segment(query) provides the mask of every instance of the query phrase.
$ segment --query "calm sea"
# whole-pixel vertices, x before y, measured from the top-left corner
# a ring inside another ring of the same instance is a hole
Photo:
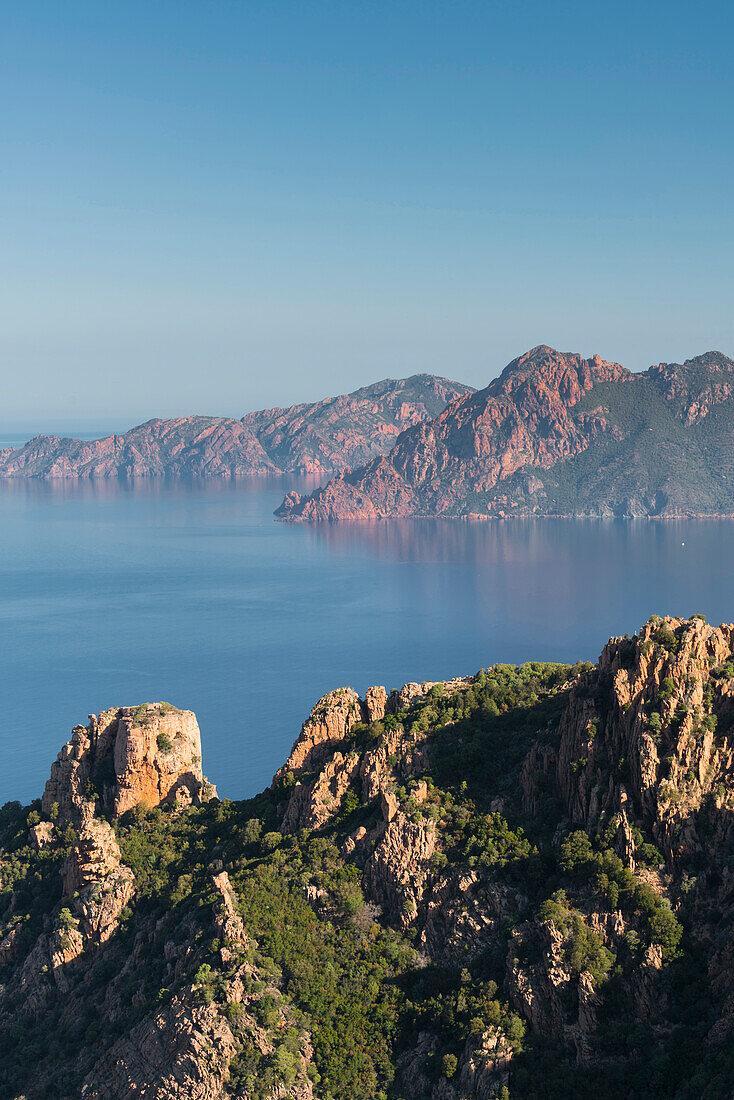
[[[0,482],[0,801],[40,796],[51,762],[74,724],[107,707],[164,699],[197,713],[203,736],[205,769],[224,797],[248,796],[266,785],[288,751],[313,703],[328,690],[348,683],[361,692],[373,682],[395,687],[410,679],[437,679],[472,672],[495,661],[595,659],[609,635],[634,631],[652,612],[704,613],[714,622],[734,620],[734,524],[710,522],[541,521],[477,524],[432,521],[308,528],[275,523],[272,513],[293,479],[234,484],[149,482],[141,484]]]

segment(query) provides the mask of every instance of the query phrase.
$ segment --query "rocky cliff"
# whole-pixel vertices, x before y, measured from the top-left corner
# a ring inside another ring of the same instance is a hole
[[[159,704],[109,711],[76,730],[54,766],[43,800],[25,808],[11,802],[0,810],[0,1091],[9,1097],[149,1097],[454,1100],[535,1100],[573,1096],[729,1100],[734,1085],[734,626],[712,627],[698,615],[690,620],[654,617],[634,635],[610,639],[596,665],[498,665],[455,680],[407,684],[401,690],[331,691],[313,707],[270,789],[248,802],[219,801],[195,768],[200,754],[194,717]]]
[[[54,763],[42,799],[42,809],[55,820],[76,825],[89,820],[99,811],[117,816],[141,803],[153,808],[165,800],[189,803],[217,793],[204,779],[201,767],[201,740],[195,714],[162,702],[134,707],[117,708],[90,717],[88,727],[77,726]]]
[[[620,365],[540,346],[513,361],[490,386],[451,404],[434,419],[404,431],[389,454],[380,456],[358,469],[346,471],[310,495],[288,494],[277,513],[281,518],[312,521],[357,520],[413,516],[502,517],[516,515],[667,516],[689,514],[734,514],[734,362],[716,351],[679,364],[661,364],[642,374],[633,374]]]
[[[0,451],[0,477],[85,478],[149,477],[191,475],[201,477],[288,473],[321,475],[360,465],[389,450],[403,429],[435,416],[451,401],[471,391],[467,386],[429,375],[416,375],[406,379],[382,381],[350,393],[316,403],[257,411],[237,419],[198,416],[151,420],[126,432],[90,442],[40,435],[19,448]]]

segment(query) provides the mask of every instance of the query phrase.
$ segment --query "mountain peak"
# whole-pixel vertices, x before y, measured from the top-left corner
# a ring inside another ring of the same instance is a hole
[[[542,343],[510,362],[488,388],[491,393],[508,392],[524,381],[538,375],[549,388],[557,389],[567,404],[574,404],[579,397],[578,389],[585,391],[591,388],[596,381],[614,381],[631,373],[619,364],[605,361],[598,354],[586,359],[574,352],[562,352]]]
[[[685,360],[683,364],[684,368],[701,367],[717,370],[721,370],[734,371],[734,361],[723,353],[715,350],[711,350],[695,357]]]
[[[313,520],[360,520],[414,516],[599,515],[603,516],[694,515],[728,516],[734,513],[734,446],[730,432],[734,407],[734,362],[714,351],[684,365],[663,364],[636,375],[620,364],[538,345],[509,363],[501,375],[469,399],[449,404],[435,419],[401,435],[389,454],[326,484],[304,499],[289,495],[275,514],[283,518]],[[701,424],[707,417],[705,444],[716,460],[701,461]],[[669,458],[660,462],[661,447]]]
[[[566,358],[567,356],[548,345],[540,344],[528,350],[508,363],[501,373],[500,377],[504,377],[522,370],[539,366],[550,360],[555,361]]]

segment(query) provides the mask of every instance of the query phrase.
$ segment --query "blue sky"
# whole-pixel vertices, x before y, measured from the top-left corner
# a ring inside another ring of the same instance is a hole
[[[734,355],[732,13],[726,4],[432,3],[134,0],[125,3],[3,3],[0,18],[0,357],[3,382],[0,421],[126,420],[189,412],[241,414],[251,408],[315,398],[376,380],[426,370],[483,386],[514,356],[538,343],[619,360],[634,369],[716,348]]]

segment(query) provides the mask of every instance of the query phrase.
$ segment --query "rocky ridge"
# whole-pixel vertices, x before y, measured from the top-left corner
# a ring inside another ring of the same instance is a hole
[[[127,1035],[119,1039],[96,1064],[82,1085],[81,1095],[90,1100],[111,1100],[130,1095],[152,1098],[185,1097],[191,1100],[211,1100],[223,1094],[232,1064],[245,1034],[265,1056],[275,1053],[272,1042],[253,1014],[253,1008],[266,998],[274,1001],[279,1025],[285,1029],[291,1022],[291,1013],[278,988],[268,981],[252,961],[253,945],[244,929],[227,872],[214,874],[213,930],[220,936],[220,957],[228,968],[224,1007],[200,995],[207,985],[208,973],[199,971],[193,983],[187,986],[151,1018],[146,1018]],[[272,1100],[287,1095],[296,1100],[313,1100],[313,1088],[307,1072],[313,1054],[307,1038],[298,1042],[294,1079],[287,1093],[278,1087],[271,1091]]]
[[[361,464],[388,450],[403,429],[436,415],[445,405],[471,391],[467,386],[425,374],[399,380],[385,380],[344,395],[314,403],[252,412],[240,419],[194,416],[151,420],[124,433],[87,441],[40,435],[19,448],[0,450],[0,477],[35,477],[49,479],[87,478],[100,479],[171,476],[226,477],[286,473],[320,476]]]
[[[77,730],[55,764],[44,798],[29,812],[9,803],[0,813],[0,1085],[10,1097],[235,1097],[246,1100],[400,1097],[404,1100],[530,1100],[580,1095],[726,1099],[734,1086],[734,828],[734,625],[713,626],[697,615],[690,620],[653,617],[636,635],[610,639],[597,664],[496,666],[456,680],[408,684],[398,691],[337,689],[317,702],[269,790],[244,804],[216,800],[200,775],[189,785],[199,746],[194,717],[159,704],[110,711]],[[183,742],[174,767],[161,734]],[[32,1065],[13,1056],[18,1044],[38,1052]]]
[[[307,496],[291,491],[275,514],[284,519],[315,521],[369,520],[413,516],[503,517],[514,515],[649,516],[734,514],[734,361],[714,351],[682,364],[660,364],[639,375],[597,356],[587,359],[541,345],[510,363],[488,387],[452,403],[437,417],[403,432],[390,453],[342,474]]]
[[[434,807],[432,790],[417,778],[430,770],[432,731],[420,724],[405,728],[406,710],[398,692],[392,692],[384,712],[396,723],[380,733],[378,747],[359,747],[360,718],[367,708],[353,692],[331,693],[316,705],[320,726],[327,725],[348,693],[352,723],[336,719],[329,742],[311,740],[313,723],[306,722],[287,768],[276,775],[275,786],[288,795],[282,807],[282,829],[323,828],[340,817],[351,791],[364,806],[375,806],[370,824],[347,834],[341,851],[361,867],[364,896],[395,927],[414,929],[428,958],[440,964],[465,962],[496,944],[500,928],[515,924],[507,949],[505,982],[511,1001],[536,1036],[570,1051],[580,1066],[598,1061],[602,1002],[594,969],[576,965],[568,941],[589,936],[604,968],[640,941],[640,912],[649,905],[648,920],[660,922],[659,941],[639,946],[627,991],[633,1017],[663,1030],[668,996],[662,979],[676,933],[673,910],[689,917],[691,937],[702,956],[708,956],[707,977],[719,1008],[707,1035],[713,1046],[734,1037],[734,998],[729,994],[734,956],[734,880],[730,869],[734,796],[734,626],[711,627],[700,617],[689,621],[653,618],[636,637],[610,640],[595,670],[572,683],[550,739],[546,731],[530,746],[521,767],[522,809],[531,818],[541,817],[551,791],[563,808],[571,836],[606,836],[610,849],[604,858],[644,900],[631,915],[618,908],[618,888],[611,884],[612,906],[582,889],[572,910],[565,894],[528,921],[528,899],[521,889],[483,881],[476,871],[440,873],[441,819],[420,812]],[[405,1096],[461,1097],[498,1095],[514,1056],[506,1034],[486,1033],[478,1053],[475,1039],[459,1058],[457,1084],[431,1084],[424,1071],[438,1043],[427,1031],[401,1062],[406,1076],[399,1079]],[[402,698],[427,706],[437,685],[409,685]],[[319,749],[316,773],[302,769],[312,744]],[[439,686],[453,694],[468,690],[471,679]],[[726,936],[711,923],[711,914],[725,913]],[[493,803],[504,810],[510,798],[500,797]],[[707,870],[694,878],[689,871],[693,865]],[[369,694],[387,698],[383,688],[372,688]],[[477,1056],[486,1051],[477,1076]]]

